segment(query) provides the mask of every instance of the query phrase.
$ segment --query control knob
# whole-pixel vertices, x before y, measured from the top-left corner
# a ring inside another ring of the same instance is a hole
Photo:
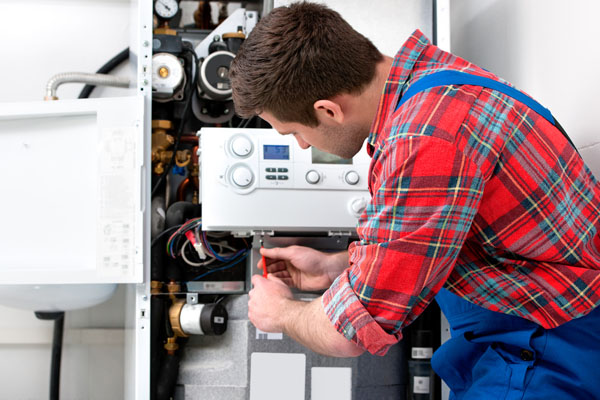
[[[351,185],[355,185],[359,182],[360,178],[359,174],[356,171],[352,170],[346,173],[344,177],[345,182]]]
[[[315,170],[309,170],[306,175],[305,177],[306,181],[310,184],[315,184],[319,182],[321,177],[320,178],[320,174]]]
[[[349,209],[351,213],[352,214],[357,217],[358,217],[363,213],[367,206],[367,201],[365,198],[359,197],[361,198],[355,198],[350,201],[349,205]]]
[[[254,175],[250,169],[246,166],[242,165],[235,166],[231,174],[231,180],[234,185],[240,188],[245,188],[249,187],[252,183],[254,179]]]
[[[249,156],[253,150],[253,146],[251,140],[244,136],[235,136],[231,142],[231,150],[237,157],[243,158]]]

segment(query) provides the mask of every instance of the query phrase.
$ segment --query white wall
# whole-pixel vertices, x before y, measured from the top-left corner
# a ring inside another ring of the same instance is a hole
[[[46,83],[52,75],[62,72],[94,72],[112,57],[128,46],[130,34],[129,30],[130,2],[125,0],[22,0],[18,1],[0,0],[0,13],[3,21],[0,25],[0,107],[6,102],[43,100]],[[120,287],[114,297],[104,304],[85,310],[66,313],[64,349],[61,378],[61,399],[119,399],[123,397],[124,383],[124,349],[125,287]],[[31,312],[0,306],[0,400],[48,399],[52,332],[52,322],[37,320]],[[58,88],[59,99],[76,98],[83,84],[68,84]],[[124,88],[95,89],[93,96],[126,95]],[[50,227],[36,227],[39,237],[53,232]],[[126,67],[118,69],[126,73]]]
[[[401,46],[415,29],[419,29],[427,36],[432,37],[432,13],[431,0],[379,0],[370,2],[362,0],[311,0],[315,2],[322,3],[335,10],[356,30],[371,40],[378,49],[385,55],[394,56]],[[298,0],[274,0],[275,7],[288,5]]]
[[[600,113],[596,96],[600,89],[600,76],[598,72],[600,65],[600,25],[597,18],[600,13],[600,2],[592,0],[565,1],[561,0],[451,0],[452,51],[457,54],[503,77],[531,95],[549,109],[569,134],[596,175],[600,178],[600,155],[596,145],[600,140]]]

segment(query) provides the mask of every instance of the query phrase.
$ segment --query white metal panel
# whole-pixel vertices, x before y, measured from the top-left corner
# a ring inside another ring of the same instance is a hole
[[[11,190],[0,198],[0,207],[5,213],[0,231],[0,283],[11,284],[104,283],[140,282],[142,278],[143,210],[142,182],[144,158],[142,119],[144,114],[142,97],[4,104],[0,112],[0,168],[4,185]]]

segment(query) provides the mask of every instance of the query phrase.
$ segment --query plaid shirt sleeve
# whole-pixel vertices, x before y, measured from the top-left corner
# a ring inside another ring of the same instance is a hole
[[[477,166],[451,142],[435,136],[393,132],[374,154],[371,175],[372,201],[361,218],[358,230],[361,241],[352,244],[349,250],[350,266],[333,284],[323,297],[325,312],[341,333],[373,354],[383,354],[402,337],[401,330],[423,311],[443,285],[450,273],[471,226],[482,195],[484,181]]]

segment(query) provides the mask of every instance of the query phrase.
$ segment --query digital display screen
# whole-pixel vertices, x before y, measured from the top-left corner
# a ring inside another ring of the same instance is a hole
[[[314,147],[311,147],[312,151],[312,164],[338,164],[342,165],[346,164],[347,165],[352,164],[352,159],[345,159],[335,155],[321,151]]]
[[[290,155],[289,150],[289,145],[263,145],[263,155],[265,160],[289,160]]]

